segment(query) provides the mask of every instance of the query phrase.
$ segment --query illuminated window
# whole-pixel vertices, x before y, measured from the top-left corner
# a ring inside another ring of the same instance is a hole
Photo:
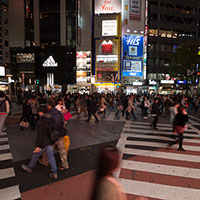
[[[172,38],[172,31],[167,31],[167,38]]]
[[[162,37],[166,37],[166,30],[160,30],[160,36]]]

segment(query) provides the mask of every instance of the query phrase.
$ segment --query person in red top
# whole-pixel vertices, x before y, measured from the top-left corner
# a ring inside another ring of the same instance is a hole
[[[4,92],[2,91],[0,91],[0,135],[3,131],[4,123],[9,112],[10,112],[10,108],[8,100],[7,101],[6,96]]]

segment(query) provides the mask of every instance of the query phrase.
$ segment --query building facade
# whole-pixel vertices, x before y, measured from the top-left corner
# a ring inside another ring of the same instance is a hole
[[[68,84],[74,84],[76,81],[76,0],[20,0],[16,2],[15,0],[9,0],[10,8],[10,15],[9,17],[11,29],[10,39],[11,51],[11,65],[13,74],[16,74],[15,79],[18,83],[18,85],[29,89],[35,88],[35,86],[40,87],[40,90],[61,90],[61,88],[65,90]]]
[[[170,88],[174,83],[169,76],[168,67],[170,63],[170,54],[176,51],[176,48],[182,44],[188,41],[194,41],[199,39],[199,10],[200,2],[197,0],[183,0],[185,1],[177,0],[174,1],[170,0],[148,0],[148,57],[148,79],[158,87],[163,84],[160,82],[163,82],[166,87],[167,80],[171,80],[168,83]]]
[[[8,86],[8,80],[10,77],[9,65],[10,61],[9,42],[9,36],[8,17],[8,2],[7,0],[4,0],[0,1],[0,90],[6,90],[8,89],[7,84]]]

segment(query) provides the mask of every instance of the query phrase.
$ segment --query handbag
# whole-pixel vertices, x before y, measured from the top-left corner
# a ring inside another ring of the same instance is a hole
[[[72,115],[68,112],[64,114],[64,120],[67,121],[72,118]]]
[[[180,126],[176,125],[175,127],[175,131],[178,133],[184,133],[185,129],[185,126]]]
[[[27,122],[24,118],[24,120],[20,122],[20,127],[28,128],[29,126],[29,122]]]

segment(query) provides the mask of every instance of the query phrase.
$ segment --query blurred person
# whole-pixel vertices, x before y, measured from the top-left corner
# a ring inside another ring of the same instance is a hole
[[[51,99],[47,101],[47,103],[48,113],[51,114],[54,120],[55,126],[55,130],[59,132],[59,136],[60,136],[58,140],[56,141],[55,145],[57,146],[60,156],[60,158],[62,162],[61,167],[60,165],[59,170],[65,170],[69,168],[68,159],[68,152],[65,147],[65,138],[64,138],[67,134],[65,127],[64,117],[62,113],[55,108],[55,102]]]
[[[126,113],[126,120],[129,120],[130,112],[135,120],[138,118],[135,116],[135,111],[136,109],[133,102],[134,98],[134,97],[135,96],[131,95],[128,101],[128,107]]]
[[[127,199],[126,195],[123,191],[122,187],[120,183],[113,175],[114,172],[118,169],[120,160],[120,154],[117,148],[115,147],[104,147],[101,152],[100,155],[98,164],[96,172],[96,176],[94,184],[94,186],[91,197],[91,200],[125,200]]]
[[[148,117],[148,109],[149,109],[151,105],[147,98],[148,97],[144,97],[144,119],[147,119]]]
[[[153,123],[152,121],[152,125],[154,129],[158,129],[157,126],[158,120],[160,115],[160,111],[158,102],[158,98],[154,98],[154,101],[151,108],[151,113],[154,118]]]
[[[184,132],[187,127],[188,117],[187,112],[185,107],[180,107],[178,111],[178,114],[176,114],[175,119],[175,131],[178,133],[179,139],[169,144],[169,146],[171,146],[175,144],[179,143],[179,146],[177,150],[180,151],[184,151],[186,150],[182,147],[183,141],[184,135],[183,137]]]
[[[24,165],[24,164],[21,166],[23,170],[29,173],[32,173],[32,170],[35,166],[40,156],[45,152],[46,152],[48,158],[49,164],[50,162],[51,170],[50,177],[57,179],[57,168],[55,159],[54,154],[54,143],[51,138],[51,133],[54,129],[55,128],[54,126],[55,124],[52,115],[51,116],[48,112],[47,106],[45,105],[41,105],[38,110],[38,115],[39,113],[40,118],[37,124],[37,129],[36,146],[35,150],[33,152],[31,160],[28,165]]]
[[[30,102],[31,112],[31,120],[30,118],[31,126],[31,130],[35,130],[36,124],[39,118],[37,110],[37,101],[35,97],[32,97]]]
[[[28,98],[24,99],[24,101],[22,111],[22,115],[20,121],[20,122],[25,121],[29,123],[31,123],[31,119],[32,111],[30,103],[31,103],[31,99]],[[19,128],[22,130],[24,130],[24,128],[22,127]]]
[[[170,107],[170,124],[171,124],[173,129],[172,136],[171,135],[172,139],[176,139],[175,123],[175,117],[178,112],[178,107],[179,109],[180,103],[178,102],[176,102],[173,107]]]
[[[89,96],[87,104],[88,114],[88,119],[85,121],[89,122],[92,115],[93,115],[96,121],[94,122],[98,123],[99,121],[99,120],[96,115],[97,110],[97,106],[96,102],[95,102],[93,97],[91,96]]]
[[[2,91],[0,91],[0,134],[5,131],[7,130],[4,128],[4,123],[6,119],[9,112],[10,112],[10,108],[8,100],[7,101],[6,96],[4,92]]]
[[[64,104],[64,102],[60,97],[57,101],[57,105],[54,107],[63,114],[66,112],[66,108]]]

